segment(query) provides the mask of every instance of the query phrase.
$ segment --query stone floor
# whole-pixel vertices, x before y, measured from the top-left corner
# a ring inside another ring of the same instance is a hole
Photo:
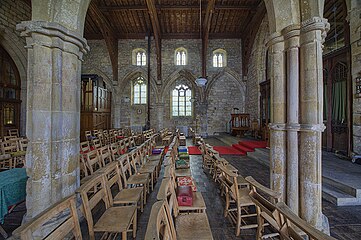
[[[209,177],[207,173],[203,172],[201,165],[201,155],[191,155],[191,168],[194,179],[195,178],[199,191],[201,191],[207,206],[207,213],[214,238],[215,240],[232,239],[255,239],[255,230],[244,230],[239,237],[235,237],[235,229],[228,219],[223,217],[223,212],[224,202],[220,195],[218,187]],[[361,239],[361,206],[343,207],[338,207],[326,201],[323,201],[323,213],[328,217],[332,236],[338,239]],[[224,157],[232,164],[239,169],[239,173],[244,176],[250,175],[264,185],[269,186],[269,168],[246,156],[225,155]],[[160,185],[160,181],[158,181],[153,192],[149,196],[148,201],[143,213],[138,217],[138,226],[137,239],[144,239],[152,204],[156,201],[156,196]],[[21,219],[26,210],[24,204],[20,204],[13,213],[7,215],[4,226],[5,230],[10,233],[21,223]],[[210,138],[205,140],[212,145],[227,145],[218,138]],[[84,239],[88,239],[86,232],[86,225],[83,221],[82,226],[82,230],[85,234]],[[130,233],[128,238],[131,239]],[[188,145],[190,143],[187,139]],[[359,181],[361,181],[360,175]]]

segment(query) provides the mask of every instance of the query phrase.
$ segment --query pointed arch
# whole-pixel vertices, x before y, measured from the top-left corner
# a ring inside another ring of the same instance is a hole
[[[244,102],[245,100],[246,92],[246,88],[245,84],[241,79],[240,75],[238,73],[227,67],[224,68],[224,69],[213,76],[211,80],[210,79],[206,87],[205,94],[206,99],[208,99],[210,93],[213,86],[217,80],[224,76],[228,76],[230,79],[236,83],[243,97]]]
[[[185,79],[187,83],[189,83],[192,87],[193,92],[194,90],[195,95],[201,96],[201,102],[203,99],[199,91],[199,89],[195,83],[196,76],[190,71],[186,69],[180,69],[182,70],[178,70],[169,75],[165,82],[166,82],[165,86],[164,87],[161,91],[160,98],[161,102],[164,102],[164,96],[167,91],[170,91],[170,87],[178,80],[181,79]]]
[[[120,91],[118,92],[121,92],[121,87],[124,86],[135,79],[141,76],[147,79],[147,73],[144,69],[140,68],[138,68],[126,74],[123,78],[119,83],[118,88]],[[156,81],[153,77],[151,75],[150,84],[151,91],[153,91],[156,102],[157,103],[159,102],[160,98],[159,99],[158,89],[155,83]]]
[[[98,68],[95,67],[93,68],[86,72],[88,72],[93,74],[97,74],[97,75],[102,77],[103,81],[106,83],[107,89],[108,89],[114,94],[116,94],[117,90],[116,89],[113,85],[111,78],[104,72]]]

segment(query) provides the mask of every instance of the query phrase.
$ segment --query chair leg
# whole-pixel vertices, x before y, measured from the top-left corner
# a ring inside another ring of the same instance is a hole
[[[237,210],[237,217],[236,232],[236,233],[237,238],[240,234],[240,230],[242,217],[242,211],[239,207]]]
[[[230,204],[229,196],[227,192],[225,193],[226,197],[226,202],[224,212],[224,217],[227,217],[228,213],[228,211]]]
[[[133,221],[133,238],[136,238],[137,224],[137,213],[135,213]]]
[[[261,240],[262,239],[262,235],[264,234],[262,234],[264,230],[264,219],[262,217],[258,216],[259,220],[258,219],[258,224],[256,238],[257,240]]]

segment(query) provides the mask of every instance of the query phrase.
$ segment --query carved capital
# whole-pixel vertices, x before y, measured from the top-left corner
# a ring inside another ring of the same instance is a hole
[[[284,42],[284,38],[280,32],[273,32],[275,33],[271,34],[267,40],[266,46],[268,47],[266,48],[269,48],[277,44],[278,43],[282,43]]]
[[[297,48],[299,47],[300,26],[301,25],[295,24],[287,27],[282,30],[282,34],[284,37],[285,42],[288,49]]]
[[[318,17],[313,17],[301,23],[301,33],[305,33],[318,30],[322,32],[322,40],[324,41],[325,38],[329,29],[330,29],[330,24],[329,24],[327,19]]]
[[[83,55],[89,51],[89,47],[85,38],[81,37],[77,32],[72,31],[57,23],[52,22],[40,21],[26,21],[17,25],[16,29],[21,32],[21,36],[26,37],[26,41],[27,43],[26,48],[31,48],[35,45],[39,45],[51,48],[58,48],[64,51],[77,55],[80,60],[82,60]]]

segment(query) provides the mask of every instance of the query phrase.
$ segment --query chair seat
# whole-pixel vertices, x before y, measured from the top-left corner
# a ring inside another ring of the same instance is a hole
[[[138,172],[142,174],[143,173],[153,173],[155,171],[156,165],[143,165],[139,170]]]
[[[149,178],[149,174],[138,174],[130,176],[127,180],[128,184],[143,184],[148,182]]]
[[[175,219],[176,231],[177,235],[177,239],[181,240],[183,239],[187,240],[191,239],[204,240],[212,240],[213,238],[212,234],[206,213],[191,213],[193,214],[182,215],[178,215]]]
[[[113,200],[115,205],[116,204],[133,203],[137,203],[139,200],[143,191],[143,188],[141,187],[137,187],[135,188],[131,188],[123,189],[115,196]]]
[[[134,218],[135,216],[137,207],[132,205],[133,206],[128,206],[114,207],[108,208],[100,218],[94,226],[94,231],[99,232],[123,232],[127,230],[132,223],[133,216]]]
[[[160,161],[161,157],[161,155],[150,155],[148,158],[149,161]]]
[[[192,174],[191,175],[191,171],[188,167],[188,169],[176,169],[175,171],[175,175],[176,177],[183,176],[191,176]]]
[[[201,193],[202,192],[193,192],[193,201],[192,206],[179,206],[179,211],[183,211],[198,210],[202,210],[202,211],[206,210],[206,203],[205,205],[204,199]]]
[[[250,190],[247,188],[243,188],[239,189],[239,194],[238,201],[240,204],[240,206],[247,206],[254,205],[254,204],[250,197],[249,198],[249,194]]]

